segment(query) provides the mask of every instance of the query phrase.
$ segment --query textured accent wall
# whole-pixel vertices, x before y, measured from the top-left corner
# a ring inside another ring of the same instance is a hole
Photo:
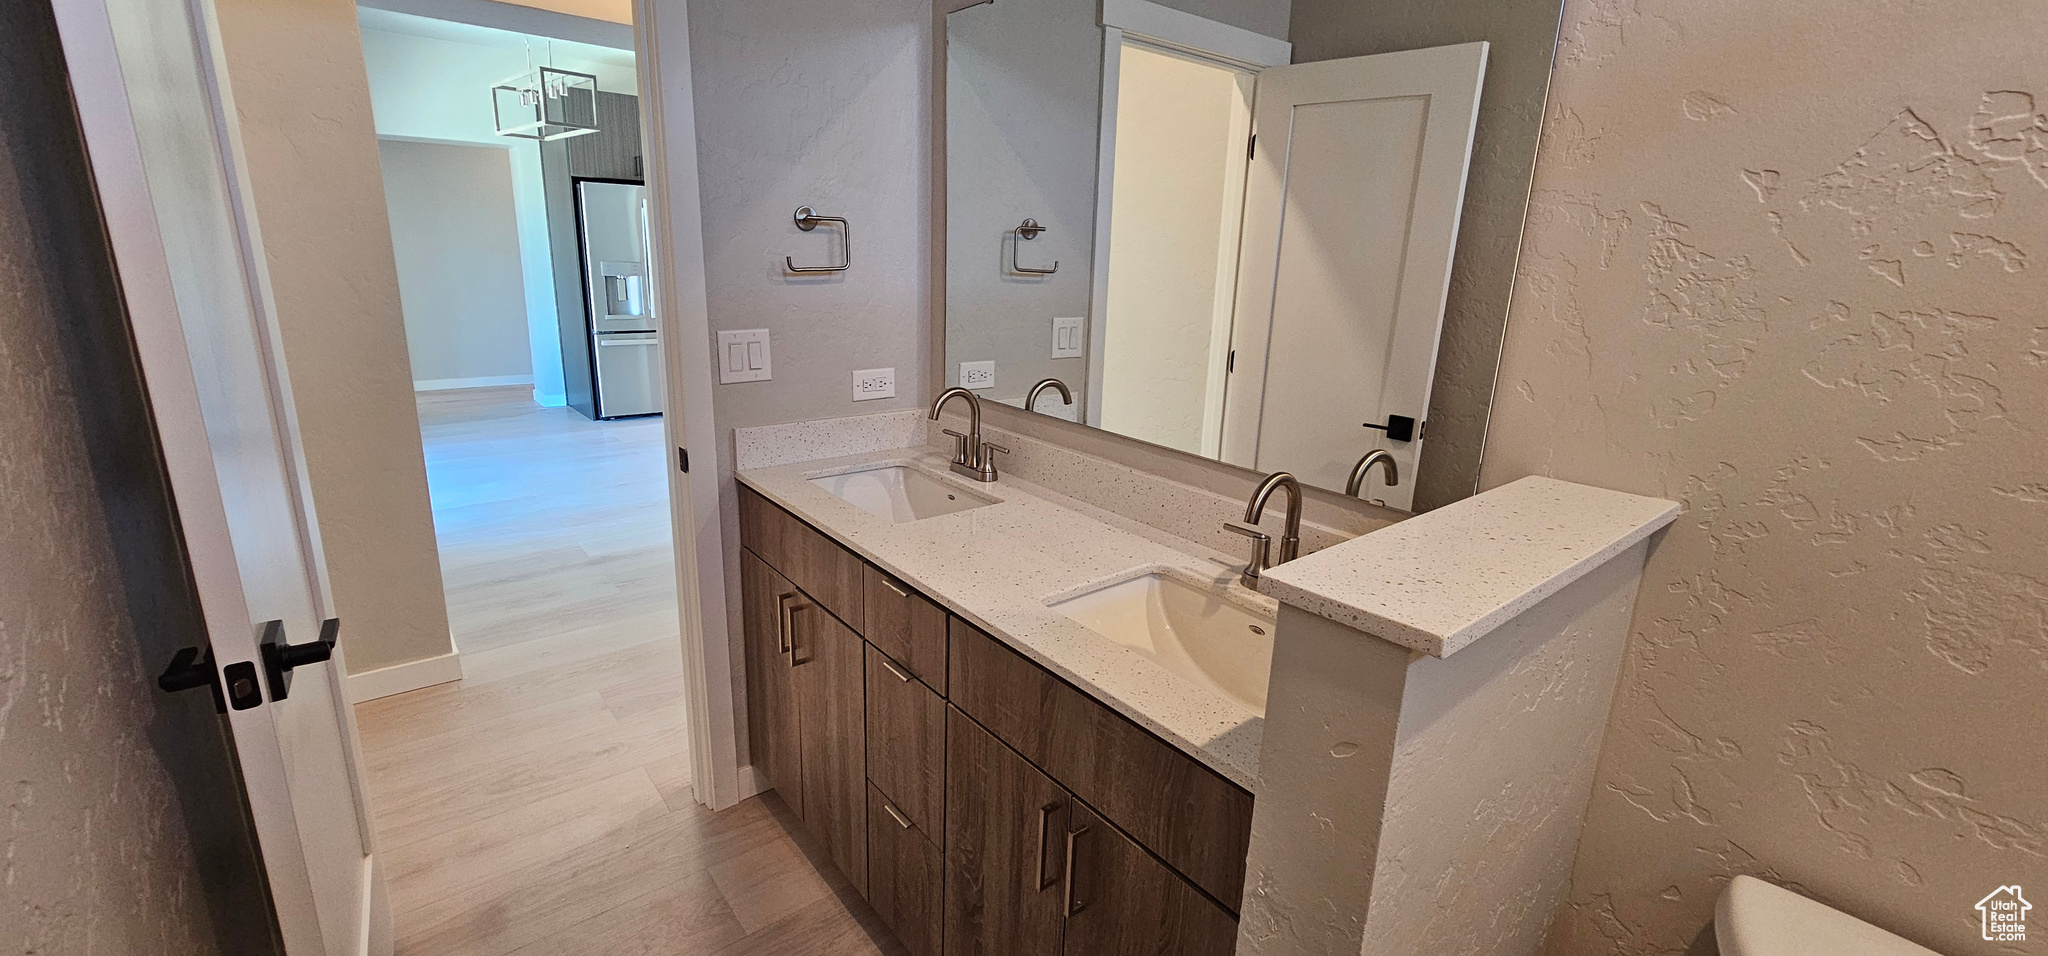
[[[220,0],[216,5],[275,305],[336,611],[346,623],[342,638],[354,673],[441,656],[454,649],[449,632],[396,273],[355,5],[347,0]]]
[[[273,952],[274,932],[224,726],[206,692],[164,695],[151,682],[176,647],[205,638],[192,596],[79,134],[48,3],[0,3],[0,88],[35,108],[0,108],[0,488],[0,954],[191,954]]]
[[[1485,486],[1533,473],[1681,500],[1687,510],[1654,553],[1641,594],[1571,891],[1549,940],[1555,954],[1674,954],[1696,945],[1724,881],[1741,872],[1783,883],[1952,956],[2023,951],[1980,941],[1974,903],[2002,883],[2048,887],[2048,694],[2048,295],[2048,124],[2047,17],[2037,3],[1570,0],[1567,8],[1486,455]]]

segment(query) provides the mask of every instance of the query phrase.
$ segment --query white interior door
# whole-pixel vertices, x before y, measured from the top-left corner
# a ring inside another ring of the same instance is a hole
[[[212,660],[232,704],[227,714],[285,949],[289,956],[386,955],[392,951],[389,913],[364,798],[353,715],[340,691],[341,655],[293,669],[288,694],[271,685],[259,641],[277,630],[291,644],[315,643],[331,607],[260,250],[210,0],[70,0],[55,5],[61,38],[210,641]]]
[[[1421,439],[1399,442],[1365,426],[1398,414],[1422,421],[1426,415],[1487,49],[1484,42],[1278,67],[1259,74],[1253,111],[1254,155],[1248,176],[1236,314],[1231,340],[1236,356],[1225,394],[1223,460],[1263,470],[1287,470],[1316,486],[1342,488],[1352,463],[1374,447],[1391,449],[1404,476],[1413,476]],[[1375,474],[1363,495],[1406,509],[1412,501],[1413,480],[1386,489]]]

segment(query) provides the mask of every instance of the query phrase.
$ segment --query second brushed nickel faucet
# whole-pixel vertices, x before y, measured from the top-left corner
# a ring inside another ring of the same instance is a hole
[[[1245,525],[1225,523],[1225,529],[1252,539],[1253,553],[1240,577],[1245,586],[1256,589],[1263,572],[1272,567],[1295,559],[1299,554],[1303,494],[1298,481],[1292,474],[1283,471],[1267,475],[1255,490],[1247,506],[1244,519]],[[1271,559],[1271,537],[1255,528],[1274,490],[1286,490],[1287,502],[1278,560]]]
[[[942,409],[953,398],[965,398],[969,406],[970,423],[968,433],[964,434],[948,429],[943,432],[957,439],[956,450],[950,466],[952,471],[981,482],[992,482],[998,479],[993,456],[997,452],[1008,454],[1010,449],[983,440],[981,436],[981,410],[979,397],[968,389],[956,386],[945,390],[937,396],[930,410],[929,419],[933,421],[939,420]]]
[[[1056,378],[1046,378],[1033,385],[1027,394],[1024,406],[1025,411],[1036,411],[1036,402],[1041,393],[1049,388],[1057,391],[1066,405],[1072,405],[1074,401],[1071,391],[1065,383]]]
[[[1377,463],[1382,466],[1386,485],[1391,488],[1399,485],[1398,466],[1392,454],[1384,449],[1374,449],[1358,461],[1351,471],[1346,488],[1346,495],[1361,498],[1365,480],[1373,465]]]

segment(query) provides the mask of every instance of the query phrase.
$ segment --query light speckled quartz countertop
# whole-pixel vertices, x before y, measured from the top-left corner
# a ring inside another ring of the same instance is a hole
[[[1678,503],[1532,475],[1266,571],[1260,590],[1287,603],[1440,659],[1468,645],[1672,522],[1680,510]]]
[[[1238,569],[1227,556],[1009,476],[989,485],[968,481],[947,472],[948,455],[935,448],[907,448],[739,471],[737,479],[886,571],[909,582],[954,613],[1076,685],[1255,794],[1263,719],[1211,689],[1200,686],[1080,625],[1047,606],[1050,599],[1070,596],[1150,570],[1173,569],[1206,581],[1233,583]],[[813,478],[887,465],[907,464],[997,504],[899,524],[862,510],[808,481]],[[1231,584],[1239,597],[1271,610],[1275,602]]]

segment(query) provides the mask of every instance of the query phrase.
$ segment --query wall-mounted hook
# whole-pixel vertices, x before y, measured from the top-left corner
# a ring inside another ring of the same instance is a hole
[[[1017,273],[1031,275],[1051,275],[1056,273],[1059,264],[1056,259],[1050,268],[1042,269],[1025,267],[1021,265],[1018,255],[1018,246],[1023,241],[1035,240],[1039,234],[1048,231],[1048,227],[1044,227],[1031,218],[1026,218],[1016,229],[1016,239],[1012,244],[1012,270]]]
[[[811,232],[821,223],[830,222],[838,223],[843,229],[843,246],[841,262],[836,265],[817,267],[798,267],[790,257],[785,257],[786,271],[793,273],[806,274],[843,272],[849,270],[851,262],[850,239],[850,226],[845,218],[816,215],[811,206],[806,205],[796,208],[793,218],[796,225],[801,231]]]

